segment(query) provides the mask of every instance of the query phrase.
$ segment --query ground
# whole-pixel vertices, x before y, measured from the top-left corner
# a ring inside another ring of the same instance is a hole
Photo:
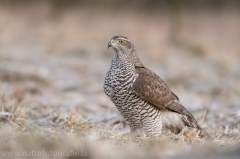
[[[10,10],[5,6],[0,6],[0,133],[2,137],[0,145],[1,158],[8,158],[6,152],[20,153],[18,157],[14,154],[9,154],[18,158],[24,158],[34,156],[44,156],[44,158],[92,158],[190,158],[218,158],[239,157],[240,129],[240,98],[240,59],[239,54],[240,28],[239,11],[224,11],[220,14],[213,12],[184,11],[181,15],[181,29],[176,31],[172,26],[172,18],[167,14],[163,13],[156,15],[127,12],[111,14],[99,11],[92,12],[87,10],[65,10],[56,15],[49,6],[44,6],[37,8],[15,8]],[[104,77],[110,65],[113,54],[113,50],[107,48],[108,41],[115,35],[123,35],[129,37],[135,45],[137,52],[145,65],[156,72],[180,98],[180,102],[195,116],[201,126],[212,136],[213,140],[200,139],[193,130],[186,130],[177,135],[165,131],[159,140],[150,141],[140,138],[133,140],[128,137],[129,128],[113,104],[103,92]],[[174,32],[174,36],[170,33]]]

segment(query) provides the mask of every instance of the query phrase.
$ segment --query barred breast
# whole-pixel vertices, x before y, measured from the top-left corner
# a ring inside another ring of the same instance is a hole
[[[134,92],[132,87],[134,82],[138,76],[132,68],[131,64],[125,64],[120,66],[117,61],[113,61],[111,66],[109,70],[106,75],[104,86],[104,90],[120,112],[126,121],[130,126],[132,132],[138,129],[142,130],[149,136],[158,136],[161,134],[162,124],[161,114],[160,110],[151,104],[141,98]]]

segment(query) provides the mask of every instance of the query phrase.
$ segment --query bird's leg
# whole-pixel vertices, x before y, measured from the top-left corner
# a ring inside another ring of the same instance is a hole
[[[146,133],[142,130],[140,131],[136,131],[140,129],[135,130],[137,129],[131,129],[130,133],[129,134],[129,139],[133,139],[131,140],[136,141],[138,139],[142,139],[140,140],[144,139],[142,140],[148,139],[148,137]]]
[[[135,132],[136,130],[135,129],[131,129],[130,133],[129,134],[129,139],[134,140],[135,140]]]

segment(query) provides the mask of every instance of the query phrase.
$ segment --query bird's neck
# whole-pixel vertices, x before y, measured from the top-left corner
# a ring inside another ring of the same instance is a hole
[[[144,67],[144,66],[137,55],[135,49],[133,49],[130,53],[130,57],[135,68],[136,67]]]
[[[113,60],[113,63],[116,65],[118,65],[123,68],[127,67],[129,70],[129,67],[135,69],[133,68],[140,67],[144,67],[144,66],[137,55],[135,51],[136,50],[132,50],[131,52],[123,54],[124,53],[120,53],[116,51],[115,52]]]
[[[112,62],[112,65],[115,65],[113,66],[119,68],[123,70],[125,69],[128,70],[132,70],[134,69],[134,65],[133,64],[131,61],[131,60],[127,55],[121,54],[117,52],[115,52],[114,55]]]

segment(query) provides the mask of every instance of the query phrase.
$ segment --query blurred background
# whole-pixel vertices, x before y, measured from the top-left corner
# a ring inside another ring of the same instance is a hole
[[[17,126],[9,122],[9,118],[21,128],[30,123],[39,128],[60,132],[73,132],[83,134],[83,128],[72,128],[71,124],[90,123],[86,128],[92,128],[92,124],[103,130],[124,131],[128,129],[118,111],[103,91],[103,86],[105,75],[110,65],[113,54],[113,49],[107,49],[107,44],[114,35],[122,35],[128,37],[134,44],[138,54],[143,63],[159,75],[179,97],[182,104],[192,112],[202,127],[207,129],[211,133],[216,135],[219,129],[227,135],[237,133],[239,137],[232,139],[239,142],[240,100],[240,0],[150,0],[135,0],[131,1],[123,0],[112,1],[108,0],[43,0],[39,1],[23,0],[0,0],[0,87],[1,107],[0,121],[11,127]],[[28,132],[28,128],[20,131]]]

